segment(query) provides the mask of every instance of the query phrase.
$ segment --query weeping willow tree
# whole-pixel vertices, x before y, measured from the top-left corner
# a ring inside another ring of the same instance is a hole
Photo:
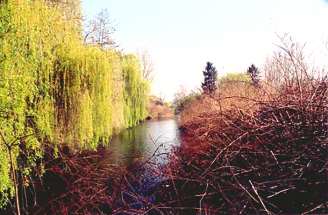
[[[29,158],[30,166],[35,165],[34,161],[42,155],[41,142],[46,138],[51,140],[53,136],[54,120],[53,114],[54,108],[52,97],[52,88],[53,64],[55,57],[53,53],[53,49],[61,39],[59,34],[55,30],[61,27],[60,18],[60,14],[44,6],[43,2],[13,1],[9,1],[0,5],[0,113],[1,142],[0,143],[0,161],[1,165],[0,170],[0,189],[1,195],[0,202],[0,206],[4,205],[8,199],[13,193],[13,180],[16,173],[14,169],[17,165],[17,158],[19,154],[20,144],[25,144],[27,149],[34,151]],[[39,13],[31,13],[32,10]]]
[[[68,143],[80,144],[84,145],[91,142],[89,141],[94,138],[93,143],[99,139],[111,136],[111,80],[110,65],[107,61],[107,53],[101,51],[95,48],[75,47],[72,49],[63,49],[56,64],[55,71],[55,89],[56,115],[57,123],[56,128],[61,129],[58,133],[62,135],[61,141]]]
[[[142,79],[139,63],[134,55],[125,55],[113,50],[106,50],[93,46],[85,46],[82,41],[80,29],[74,20],[68,18],[57,6],[42,0],[17,0],[0,3],[0,208],[5,205],[17,190],[16,174],[30,174],[31,170],[42,157],[44,143],[59,145],[64,144],[80,149],[87,148],[94,148],[100,143],[107,143],[114,131],[135,125],[146,117],[146,108],[148,88],[148,83]],[[17,162],[22,155],[21,148],[24,148],[24,162]]]
[[[62,14],[62,18],[63,18],[73,23],[74,23],[75,27],[77,27],[80,31],[81,29],[81,20],[82,16],[81,7],[81,0],[46,0],[51,6],[55,7],[59,10],[60,10]]]
[[[127,55],[122,57],[123,74],[124,82],[125,82],[124,95],[125,104],[124,109],[125,123],[126,127],[130,127],[134,126],[140,122],[140,120],[145,118],[147,114],[146,109],[147,104],[147,100],[144,99],[144,95],[148,92],[148,85],[147,81],[143,80],[141,74],[141,67],[139,61],[135,55]]]
[[[112,96],[113,94],[111,102],[112,104],[112,119],[113,133],[115,134],[119,133],[122,129],[126,127],[125,125],[124,114],[124,89],[125,85],[123,77],[121,59],[121,55],[120,57],[119,53],[116,53],[111,57],[110,62],[112,66]]]

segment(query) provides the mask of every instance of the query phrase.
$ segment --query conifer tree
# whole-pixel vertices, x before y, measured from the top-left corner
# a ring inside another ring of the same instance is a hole
[[[203,71],[204,78],[204,82],[202,84],[202,88],[204,93],[209,94],[214,93],[217,88],[217,71],[216,69],[211,62],[207,62],[207,64],[205,70],[206,71]]]
[[[253,64],[248,68],[247,73],[250,77],[253,85],[255,86],[259,86],[260,79],[259,78],[259,71],[257,67]]]

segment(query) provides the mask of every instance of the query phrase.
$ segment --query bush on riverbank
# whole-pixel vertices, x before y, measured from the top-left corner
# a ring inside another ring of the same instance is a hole
[[[150,120],[155,120],[170,119],[174,118],[174,116],[173,109],[171,104],[162,100],[161,98],[154,96],[150,96],[148,106],[148,114],[147,119]]]
[[[286,49],[288,53],[282,52],[279,58],[273,58],[270,69],[275,68],[274,74],[279,78],[273,83],[262,79],[261,88],[256,88],[246,85],[234,85],[235,88],[219,89],[215,97],[203,97],[182,114],[181,126],[184,132],[182,136],[182,147],[176,150],[167,169],[168,184],[157,197],[158,203],[164,205],[163,211],[184,214],[264,214],[327,213],[328,162],[328,107],[328,83],[325,77],[316,77],[311,75],[296,49]],[[282,64],[276,60],[284,60]]]
[[[235,107],[249,109],[255,102],[251,103],[251,99],[256,101],[260,97],[263,101],[269,95],[266,95],[264,90],[258,90],[258,88],[254,87],[251,83],[247,78],[246,74],[238,73],[231,73],[219,79],[219,88],[216,92],[209,96],[203,94],[196,97],[191,97],[196,99],[188,100],[188,105],[182,106],[180,116],[181,116],[180,125],[184,126],[190,124],[199,124],[199,120],[209,114],[219,113],[228,109],[235,108]],[[206,126],[210,124],[202,124],[202,126]],[[263,89],[267,88],[267,86],[263,86]]]
[[[81,153],[74,153],[67,147],[63,147],[58,152],[60,156],[54,157],[54,152],[48,149],[44,159],[45,165],[44,164],[45,172],[41,178],[34,180],[33,185],[34,189],[29,198],[24,201],[31,203],[31,199],[36,198],[37,205],[29,204],[24,207],[34,214],[110,214],[112,210],[113,202],[116,201],[118,191],[120,188],[120,180],[123,173],[124,169],[112,164],[105,158],[110,155],[108,151],[101,147],[96,151],[85,150]]]
[[[173,101],[173,105],[174,111],[176,115],[180,114],[183,110],[188,109],[190,105],[200,98],[200,93],[198,92],[189,92],[189,93],[184,89],[182,88],[181,90],[176,93]]]

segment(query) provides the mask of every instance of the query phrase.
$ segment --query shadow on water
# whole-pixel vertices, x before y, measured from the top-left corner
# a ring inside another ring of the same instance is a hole
[[[161,171],[161,167],[167,163],[171,150],[176,146],[180,146],[180,135],[176,120],[170,119],[171,120],[153,121],[149,121],[130,129],[125,130],[120,134],[112,138],[108,160],[112,163],[122,166],[125,166],[129,172],[125,178],[126,182],[126,187],[121,199],[116,203],[117,208],[119,208],[128,202],[130,209],[136,209],[147,208],[147,204],[155,201],[154,193],[158,187],[162,185],[167,180]]]

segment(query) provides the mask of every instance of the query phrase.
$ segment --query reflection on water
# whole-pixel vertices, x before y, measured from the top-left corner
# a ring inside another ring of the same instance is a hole
[[[156,162],[161,163],[165,162],[166,158],[172,147],[180,144],[179,133],[176,121],[173,119],[169,120],[155,121],[146,122],[140,125],[130,129],[125,130],[118,135],[113,137],[110,146],[111,155],[110,161],[117,164],[128,165],[132,164],[135,160],[146,160],[150,158],[156,153]]]

